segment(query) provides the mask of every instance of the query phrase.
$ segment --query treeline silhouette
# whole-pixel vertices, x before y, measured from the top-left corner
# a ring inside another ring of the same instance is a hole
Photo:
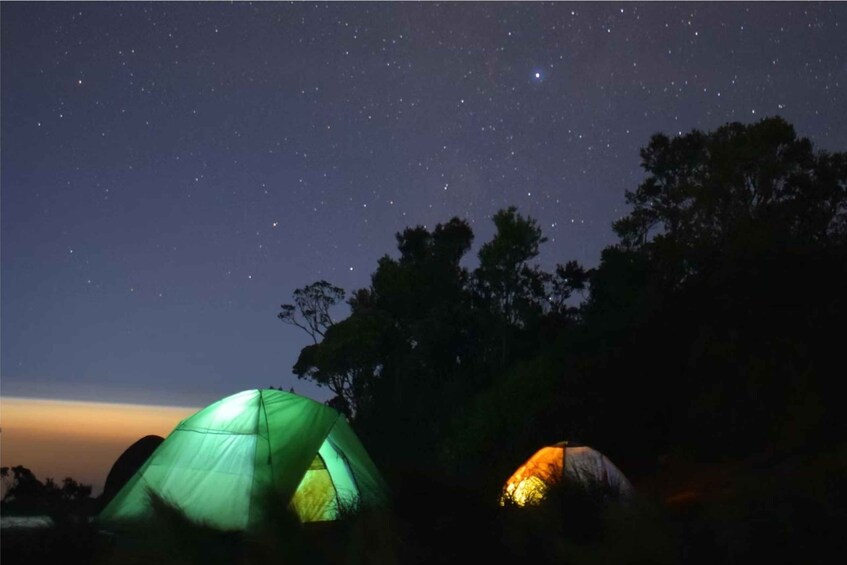
[[[397,256],[382,256],[368,286],[349,293],[350,316],[334,321],[330,310],[345,299],[345,291],[323,280],[297,290],[278,317],[309,332],[314,342],[302,350],[292,372],[336,393],[330,403],[347,413],[378,465],[399,484],[426,476],[441,484],[474,485],[491,493],[537,447],[564,439],[579,440],[606,452],[638,484],[676,469],[706,469],[732,462],[765,467],[843,448],[845,425],[838,384],[842,379],[847,252],[847,154],[818,151],[785,120],[775,116],[752,124],[730,123],[711,132],[695,131],[673,138],[657,133],[640,152],[646,179],[625,197],[631,211],[612,225],[619,240],[603,250],[598,266],[589,269],[567,260],[548,273],[534,262],[546,240],[538,223],[511,207],[494,214],[495,235],[479,248],[475,269],[462,266],[475,236],[467,222],[455,217],[431,230],[417,225],[397,234]]]
[[[41,482],[29,468],[19,465],[11,467],[6,466],[0,467],[0,479],[3,483],[3,497],[0,501],[0,513],[22,516],[48,516],[56,520],[63,520],[92,514],[96,507],[95,501],[91,496],[92,489],[90,485],[81,484],[70,477],[64,478],[60,486],[51,477]]]

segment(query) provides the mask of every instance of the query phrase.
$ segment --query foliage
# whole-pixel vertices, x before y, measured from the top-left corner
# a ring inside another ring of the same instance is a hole
[[[793,243],[825,247],[843,245],[847,234],[847,155],[813,151],[812,143],[806,138],[797,138],[793,127],[780,118],[770,118],[748,126],[738,123],[727,124],[710,133],[695,131],[673,139],[657,133],[641,152],[642,166],[648,174],[637,190],[626,194],[627,202],[633,211],[613,225],[623,248],[646,251],[675,285],[708,266],[717,255],[741,247],[759,251],[781,249]]]
[[[57,519],[64,519],[70,516],[83,516],[92,514],[94,501],[91,497],[92,486],[78,483],[70,477],[65,478],[59,487],[52,478],[47,478],[44,483],[38,480],[32,471],[25,467],[19,465],[12,467],[0,467],[0,476],[4,480],[5,492],[1,505],[4,513],[22,515],[47,515]]]
[[[844,323],[847,280],[847,154],[818,151],[780,117],[749,124],[729,123],[710,132],[695,131],[673,138],[657,133],[641,153],[645,179],[625,197],[631,211],[612,225],[619,240],[602,251],[598,265],[590,270],[567,260],[548,273],[534,263],[546,239],[536,221],[509,207],[493,215],[495,235],[478,249],[479,266],[470,272],[460,264],[474,239],[468,224],[456,218],[430,231],[420,225],[397,234],[399,256],[381,258],[368,286],[350,294],[351,314],[302,351],[294,370],[298,376],[329,386],[338,395],[371,452],[396,485],[423,476],[438,482],[472,478],[493,497],[519,453],[567,438],[601,448],[637,483],[661,476],[666,461],[685,459],[702,466],[764,453],[779,459],[800,451],[837,446],[845,422],[838,404],[839,328]],[[662,538],[651,525],[644,538]]]
[[[791,450],[811,442],[823,444],[837,440],[830,430],[838,427],[838,409],[831,400],[835,381],[825,367],[839,364],[832,329],[842,323],[845,307],[842,289],[847,281],[847,240],[844,229],[847,212],[847,154],[815,152],[809,139],[797,138],[793,128],[779,117],[748,125],[730,123],[710,133],[695,131],[673,139],[656,134],[642,153],[642,164],[648,175],[635,192],[626,193],[633,212],[614,224],[621,242],[606,249],[590,280],[591,296],[582,311],[584,339],[580,353],[587,381],[597,383],[593,396],[610,387],[618,394],[605,396],[606,410],[618,416],[595,427],[595,437],[639,472],[655,470],[656,458],[669,453],[698,451],[700,458],[734,457],[758,450]]]
[[[276,316],[284,322],[304,330],[316,344],[319,337],[324,337],[326,332],[334,323],[329,310],[344,299],[345,291],[339,287],[336,287],[325,281],[321,280],[294,291],[293,296],[294,304],[281,304],[281,312]]]
[[[460,263],[473,242],[473,232],[464,220],[454,218],[431,231],[419,225],[397,234],[398,257],[382,256],[367,288],[353,292],[349,301],[351,316],[326,328],[322,340],[303,349],[293,369],[296,375],[327,387],[336,394],[335,405],[354,418],[361,434],[372,442],[375,452],[398,465],[422,464],[422,453],[435,451],[461,406],[514,362],[531,354],[538,333],[553,334],[576,319],[579,311],[569,302],[573,292],[585,289],[588,273],[573,260],[548,274],[532,263],[545,239],[535,220],[521,216],[514,207],[494,214],[495,236],[479,249],[479,266],[471,273]],[[307,288],[294,292],[297,297],[308,293]],[[403,429],[401,422],[412,423]]]
[[[475,273],[476,290],[481,295],[481,299],[506,325],[521,326],[531,323],[531,319],[540,314],[541,300],[544,296],[544,277],[538,268],[532,266],[528,263],[539,254],[539,246],[546,241],[534,219],[521,217],[514,206],[496,213],[493,218],[496,229],[494,238],[482,246],[479,252],[479,266]]]

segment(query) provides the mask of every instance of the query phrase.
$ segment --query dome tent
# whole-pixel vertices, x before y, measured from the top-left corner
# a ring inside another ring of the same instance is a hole
[[[120,490],[132,477],[165,439],[156,435],[146,435],[131,445],[118,457],[107,476],[102,493],[98,501],[101,508],[108,504]]]
[[[544,447],[536,452],[508,478],[504,486],[501,498],[501,505],[509,501],[521,506],[538,503],[543,499],[548,489],[562,480],[576,480],[583,484],[593,483],[625,500],[633,494],[633,488],[629,480],[605,455],[590,447],[568,442],[561,442],[550,446]]]
[[[341,508],[357,505],[378,506],[387,501],[385,483],[364,448],[343,416],[331,408],[297,394],[272,390],[247,390],[219,400],[182,421],[97,517],[105,528],[117,528],[128,523],[145,520],[152,515],[150,493],[180,509],[188,518],[222,530],[247,530],[261,523],[268,499],[287,501],[304,522],[334,520]]]

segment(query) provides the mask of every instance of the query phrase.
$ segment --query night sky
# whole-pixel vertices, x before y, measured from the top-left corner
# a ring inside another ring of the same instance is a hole
[[[294,289],[323,278],[349,291],[367,285],[380,255],[396,253],[394,233],[418,224],[431,228],[456,216],[468,219],[477,237],[467,263],[493,232],[491,214],[511,204],[538,221],[548,239],[538,260],[545,268],[572,259],[594,267],[602,248],[614,241],[610,223],[627,212],[623,194],[642,179],[638,151],[656,131],[670,134],[781,115],[821,149],[844,150],[847,145],[847,2],[655,3],[252,3],[2,2],[2,395],[201,406],[242,389],[280,385],[323,401],[329,393],[293,376],[290,369],[308,336],[275,318]]]

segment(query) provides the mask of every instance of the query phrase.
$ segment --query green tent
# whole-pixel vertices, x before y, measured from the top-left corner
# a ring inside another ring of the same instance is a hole
[[[222,399],[182,421],[100,513],[97,520],[105,527],[119,528],[123,524],[145,520],[152,515],[150,492],[179,508],[190,519],[225,530],[246,530],[260,523],[269,504],[289,504],[304,522],[334,520],[342,508],[380,506],[387,501],[387,489],[378,471],[343,415],[324,405],[296,394],[271,389],[244,391]]]

